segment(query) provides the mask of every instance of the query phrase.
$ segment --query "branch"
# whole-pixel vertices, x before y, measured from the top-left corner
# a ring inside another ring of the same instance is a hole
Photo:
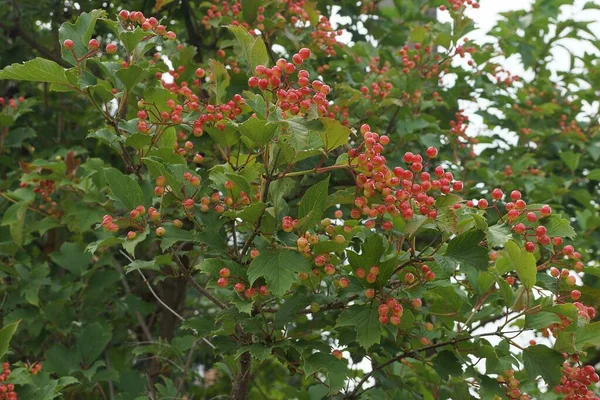
[[[156,293],[152,287],[150,283],[146,278],[142,271],[140,269],[136,269],[141,276],[144,282],[150,291],[157,301],[183,323],[186,319],[180,315],[174,310],[165,303]],[[205,338],[201,338],[204,342],[211,346],[214,350],[216,347],[212,343]],[[131,262],[133,261],[123,250],[119,250],[121,254]]]
[[[207,298],[220,308],[224,309],[228,307],[222,302],[215,297],[209,292],[198,284],[185,266],[178,255],[174,255],[174,258],[179,267],[184,274],[186,278],[198,293]]]
[[[350,399],[358,399],[358,393],[361,389],[362,385],[376,372],[406,357],[414,357],[419,353],[450,345],[455,345],[461,342],[467,341],[476,338],[486,336],[501,335],[501,332],[491,332],[478,335],[470,335],[466,337],[458,339],[454,339],[447,341],[434,344],[424,347],[404,352],[399,355],[392,358],[374,368],[362,378],[353,390],[343,398]]]

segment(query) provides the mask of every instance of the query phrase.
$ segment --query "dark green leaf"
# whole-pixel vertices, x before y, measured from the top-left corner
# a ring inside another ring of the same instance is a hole
[[[255,282],[258,278],[262,277],[266,280],[267,286],[271,292],[277,296],[281,296],[287,292],[298,279],[298,272],[311,272],[311,266],[307,259],[295,251],[286,250],[277,252],[271,251],[263,253],[253,260],[248,269],[248,276],[251,284]]]

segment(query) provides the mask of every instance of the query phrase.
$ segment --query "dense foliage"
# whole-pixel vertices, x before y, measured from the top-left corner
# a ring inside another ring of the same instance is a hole
[[[159,1],[17,2],[1,3],[0,85],[0,362],[0,398],[5,399],[340,399],[595,399],[600,328],[595,315],[600,301],[600,217],[598,213],[600,141],[598,94],[600,71],[596,56],[571,54],[568,43],[575,39],[593,49],[598,43],[587,22],[561,17],[561,7],[570,0],[536,0],[531,10],[506,13],[492,30],[489,44],[473,43],[467,37],[476,25],[469,17],[476,0],[314,1],[301,0]],[[524,79],[499,66],[499,59],[517,55],[528,75]],[[464,102],[475,101],[487,129],[471,129]],[[558,48],[569,53],[572,68],[565,72],[549,69]],[[597,15],[600,7],[589,2],[585,13]],[[432,7],[453,22],[438,22]]]

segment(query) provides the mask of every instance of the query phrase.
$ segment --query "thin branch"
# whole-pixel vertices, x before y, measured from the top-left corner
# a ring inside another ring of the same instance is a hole
[[[180,315],[174,310],[165,303],[156,293],[152,287],[150,283],[146,278],[142,271],[140,269],[136,269],[141,276],[144,282],[150,291],[157,301],[177,318],[184,323],[185,318]],[[122,250],[119,250],[121,254],[131,262],[135,262]],[[204,342],[211,346],[214,350],[216,347],[212,343],[205,338],[201,338]]]
[[[174,255],[174,259],[190,283],[198,293],[207,298],[211,301],[216,305],[222,309],[225,309],[227,306],[222,302],[215,297],[209,292],[198,284],[185,266],[178,255]]]

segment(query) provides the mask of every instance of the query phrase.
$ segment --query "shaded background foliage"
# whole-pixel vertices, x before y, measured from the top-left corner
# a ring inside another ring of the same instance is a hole
[[[400,165],[404,151],[423,152],[428,146],[439,146],[442,160],[465,182],[466,198],[489,197],[488,189],[500,186],[506,193],[520,187],[528,202],[550,204],[555,212],[568,218],[577,233],[574,244],[589,265],[582,290],[585,304],[600,306],[600,274],[595,269],[600,252],[600,219],[597,200],[600,177],[600,141],[597,103],[600,72],[596,56],[571,57],[579,69],[554,74],[548,67],[553,49],[569,38],[598,43],[586,22],[558,21],[560,6],[572,3],[564,0],[537,0],[530,11],[507,12],[491,33],[498,42],[480,46],[472,56],[476,66],[447,65],[447,74],[456,77],[451,85],[440,85],[436,74],[429,79],[412,79],[403,74],[396,52],[402,45],[429,40],[441,45],[472,30],[473,22],[464,19],[464,27],[436,23],[423,12],[444,2],[396,1],[391,5],[371,9],[377,18],[361,15],[363,5],[353,1],[318,1],[309,4],[324,15],[331,15],[333,5],[340,16],[348,17],[339,27],[349,32],[353,46],[339,49],[336,56],[316,55],[315,66],[329,65],[331,69],[320,71],[324,82],[332,83],[335,104],[348,104],[350,126],[357,127],[364,122],[393,139],[387,157],[390,165]],[[162,396],[179,396],[185,386],[191,398],[210,398],[230,391],[231,356],[220,358],[157,302],[141,278],[123,271],[130,261],[116,250],[93,255],[85,250],[86,245],[100,238],[95,226],[110,209],[106,203],[104,177],[96,172],[105,165],[125,170],[122,159],[108,146],[87,135],[105,123],[92,105],[71,94],[49,91],[49,86],[1,81],[1,97],[25,96],[17,117],[5,134],[0,161],[0,191],[16,190],[29,162],[39,158],[76,174],[75,182],[90,180],[96,189],[82,194],[68,188],[60,193],[63,225],[41,222],[31,211],[23,228],[23,248],[17,245],[8,223],[0,227],[2,323],[6,325],[21,319],[9,359],[42,363],[50,375],[42,375],[28,390],[51,386],[50,393],[62,389],[65,398],[141,398],[150,390]],[[123,8],[163,17],[181,41],[196,47],[196,54],[187,63],[190,71],[218,57],[217,51],[224,46],[231,58],[231,36],[224,27],[206,31],[200,21],[206,9],[205,2],[189,0],[167,2],[141,1],[5,1],[0,6],[0,30],[5,39],[0,44],[0,67],[42,56],[67,67],[61,57],[58,30],[62,23],[75,20],[82,10],[104,9],[111,16]],[[269,359],[253,370],[250,397],[255,398],[299,398],[321,398],[321,389],[277,360]],[[160,298],[183,315],[205,314],[213,305],[190,288],[187,279],[164,270],[151,272]],[[361,99],[358,90],[365,80],[364,69],[372,56],[392,63],[386,77],[394,84],[393,101],[376,103]],[[490,131],[467,141],[452,133],[452,123],[464,100],[485,99],[490,106],[479,111]],[[490,58],[519,54],[524,67],[533,71],[533,78],[505,85]],[[286,49],[297,49],[312,40],[307,32],[278,32],[265,39],[268,45],[277,44]],[[296,321],[300,330],[307,330],[307,340],[318,341],[320,329],[331,323],[326,317]],[[467,391],[460,381],[437,391],[409,376],[408,383],[444,399],[454,390]],[[293,205],[320,177],[309,177],[285,198]],[[459,363],[448,353],[450,370],[418,371],[435,383]],[[236,93],[246,87],[247,75],[234,74],[228,93]],[[348,177],[342,173],[333,173],[331,187],[348,185]],[[584,358],[593,364],[600,362],[598,352],[592,347]],[[510,130],[519,140],[509,141],[506,134],[491,130],[494,126]],[[394,381],[380,380],[381,387],[397,395]],[[214,148],[202,148],[209,163],[215,164]],[[358,363],[365,355],[365,351],[354,347],[351,356]],[[401,95],[420,91],[419,101],[413,102]],[[11,203],[2,197],[0,209],[4,214]],[[155,254],[157,245],[147,245],[144,254]],[[135,118],[136,108],[129,104],[128,119]],[[313,168],[314,160],[307,158],[303,169]],[[98,37],[110,34],[99,24]],[[444,100],[437,104],[433,92],[438,92]],[[436,237],[421,237],[423,246]],[[196,367],[201,368],[203,375],[191,375]],[[597,8],[590,2],[589,12],[598,14]],[[70,385],[69,377],[75,377],[79,383]],[[581,110],[590,104],[590,116]]]

